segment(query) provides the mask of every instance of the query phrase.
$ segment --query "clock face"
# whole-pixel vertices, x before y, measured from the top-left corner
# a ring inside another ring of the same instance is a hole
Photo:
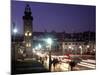
[[[32,33],[28,31],[29,32],[25,32],[25,36],[32,36]]]

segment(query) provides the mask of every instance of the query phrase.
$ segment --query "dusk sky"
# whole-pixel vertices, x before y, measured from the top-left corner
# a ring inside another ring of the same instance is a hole
[[[95,17],[96,15],[96,7],[94,6],[78,5],[62,4],[46,3],[31,2],[19,1],[12,1],[11,6],[11,19],[12,23],[15,22],[16,26],[18,29],[19,33],[23,33],[23,21],[22,16],[24,16],[24,12],[26,4],[29,4],[31,8],[33,19],[34,17],[33,22],[33,31],[42,31],[42,32],[46,30],[50,32],[53,30],[57,32],[61,32],[66,31],[66,33],[77,32],[81,32],[91,30],[91,31],[95,31],[96,25]]]

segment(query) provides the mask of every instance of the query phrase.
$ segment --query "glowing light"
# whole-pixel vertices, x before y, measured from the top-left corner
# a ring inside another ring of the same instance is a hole
[[[74,50],[73,46],[71,49]]]
[[[29,36],[32,36],[32,33],[29,33]]]
[[[12,31],[15,33],[17,33],[18,32],[16,28]]]
[[[23,52],[20,48],[20,53],[23,54]]]
[[[93,51],[96,51],[96,49],[93,49]]]
[[[41,48],[41,44],[39,44],[38,46],[39,50]]]
[[[88,48],[91,46],[87,45],[87,49]]]
[[[28,47],[31,47],[31,44],[29,42]]]
[[[70,46],[67,48],[71,49],[73,47]]]
[[[35,47],[36,51],[38,48],[39,47]]]
[[[25,32],[25,36],[28,36],[27,32],[26,34]]]
[[[31,47],[31,45],[32,44],[28,43],[27,42],[26,47]]]
[[[26,47],[28,47],[28,43],[27,42]]]
[[[79,46],[80,49],[82,49],[82,46]]]
[[[47,41],[47,43],[51,45],[52,44],[52,40],[53,39],[49,38],[45,41]]]

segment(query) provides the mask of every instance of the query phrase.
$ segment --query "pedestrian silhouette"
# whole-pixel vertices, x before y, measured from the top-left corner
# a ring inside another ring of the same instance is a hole
[[[71,68],[71,71],[73,71],[73,67],[74,68],[76,64],[75,61],[71,61],[69,64]]]
[[[55,72],[55,67],[59,62],[57,58],[54,58],[52,62],[54,69]]]

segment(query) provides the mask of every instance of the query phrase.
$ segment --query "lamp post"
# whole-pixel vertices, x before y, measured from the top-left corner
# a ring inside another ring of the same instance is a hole
[[[89,47],[91,46],[87,45],[87,51],[86,52],[90,51],[89,50]]]
[[[39,43],[38,48],[41,49],[41,44],[40,45]]]
[[[82,46],[79,46],[80,50],[81,50],[80,52],[81,56],[83,54],[82,50]]]
[[[15,56],[16,58],[15,53],[15,49],[16,51],[15,45],[16,47],[15,42],[15,37],[17,32],[18,32],[17,28],[14,28],[13,31],[14,37],[13,35],[14,44],[14,48],[13,52],[14,56],[14,60],[16,59]]]
[[[51,72],[51,50],[52,42],[53,42],[51,38],[49,38],[45,41],[48,43],[49,47],[49,69]]]
[[[72,47],[70,46],[68,46],[69,50],[68,52],[70,55],[70,51]]]
[[[42,47],[41,44],[38,44],[38,48],[40,53],[42,53],[41,48]]]
[[[13,29],[14,39],[14,43],[15,41],[15,37],[17,32],[18,32],[17,28],[15,28]]]
[[[17,29],[15,29],[17,28],[13,29],[13,33],[16,34],[17,33]]]

